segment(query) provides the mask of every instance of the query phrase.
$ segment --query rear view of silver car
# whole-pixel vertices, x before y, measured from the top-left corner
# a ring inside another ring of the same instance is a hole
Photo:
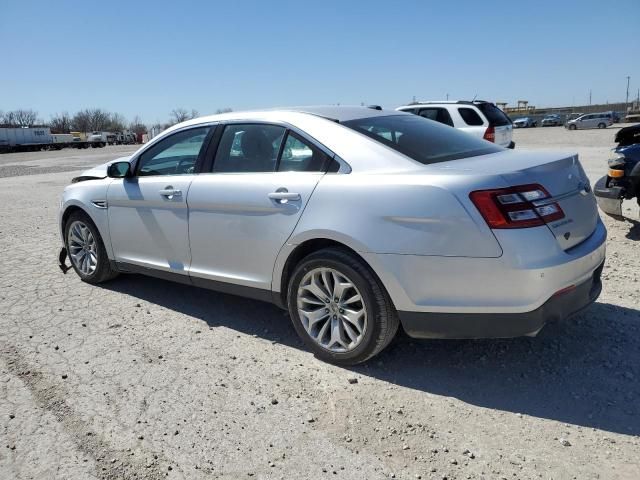
[[[136,272],[272,302],[288,310],[295,330],[311,351],[324,360],[345,365],[366,361],[390,344],[400,324],[409,335],[421,338],[471,338],[534,335],[550,320],[562,319],[588,306],[600,293],[606,233],[582,167],[575,155],[511,151],[417,115],[348,107],[313,107],[290,110],[230,113],[193,120],[170,129],[131,156],[86,172],[65,189],[60,208],[61,261],[67,251],[79,278],[92,284],[110,280],[120,273]]]

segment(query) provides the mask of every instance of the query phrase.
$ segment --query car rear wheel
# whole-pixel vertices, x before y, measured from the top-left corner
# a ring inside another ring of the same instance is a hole
[[[65,243],[68,255],[73,268],[81,279],[87,283],[96,284],[107,281],[117,276],[118,272],[112,269],[101,237],[96,227],[88,215],[83,212],[78,211],[71,214],[65,225]]]
[[[353,365],[363,362],[377,354],[389,344],[395,335],[399,324],[398,316],[386,291],[372,271],[355,255],[337,248],[327,248],[314,253],[303,259],[295,269],[288,285],[288,307],[295,330],[310,350],[320,359],[340,365]]]

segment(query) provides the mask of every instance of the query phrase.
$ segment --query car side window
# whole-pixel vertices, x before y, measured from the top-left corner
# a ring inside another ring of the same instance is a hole
[[[425,118],[436,121],[453,127],[453,122],[449,113],[447,109],[443,108],[428,108],[419,110],[419,115]]]
[[[211,127],[202,127],[181,131],[171,135],[154,145],[140,155],[137,162],[137,176],[175,175],[194,173],[197,161]]]
[[[463,119],[467,125],[472,126],[482,126],[484,123],[481,117],[477,113],[474,109],[468,108],[459,108],[458,111]]]
[[[278,171],[323,172],[326,168],[331,158],[319,149],[308,142],[296,134],[290,131],[287,136],[278,166]]]
[[[285,132],[285,127],[265,124],[230,124],[224,128],[214,160],[213,173],[275,172],[277,160],[281,145]]]

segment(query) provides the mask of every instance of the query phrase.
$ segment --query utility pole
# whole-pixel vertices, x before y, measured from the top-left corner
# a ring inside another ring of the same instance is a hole
[[[629,88],[630,76],[627,76],[627,85],[626,98],[625,107],[628,111],[628,106],[629,92]]]
[[[589,104],[591,107],[592,101],[592,91],[590,88],[589,93]]]
[[[447,102],[449,99],[449,95],[447,92],[446,97]]]

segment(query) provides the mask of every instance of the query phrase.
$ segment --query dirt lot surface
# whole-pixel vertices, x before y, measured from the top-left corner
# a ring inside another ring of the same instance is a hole
[[[0,379],[0,479],[249,479],[428,479],[640,479],[640,290],[640,223],[605,220],[610,234],[602,297],[588,311],[569,321],[546,326],[537,337],[498,341],[415,341],[401,335],[386,351],[365,366],[349,369],[323,364],[304,350],[284,313],[271,305],[139,276],[126,276],[100,287],[84,284],[72,273],[62,276],[55,262],[59,242],[55,216],[61,190],[77,170],[126,154],[131,147],[109,147],[97,150],[0,155]],[[593,182],[604,172],[615,129],[569,132],[559,127],[515,131],[516,148],[558,148],[578,151]],[[629,202],[627,214],[637,220],[638,206]]]

